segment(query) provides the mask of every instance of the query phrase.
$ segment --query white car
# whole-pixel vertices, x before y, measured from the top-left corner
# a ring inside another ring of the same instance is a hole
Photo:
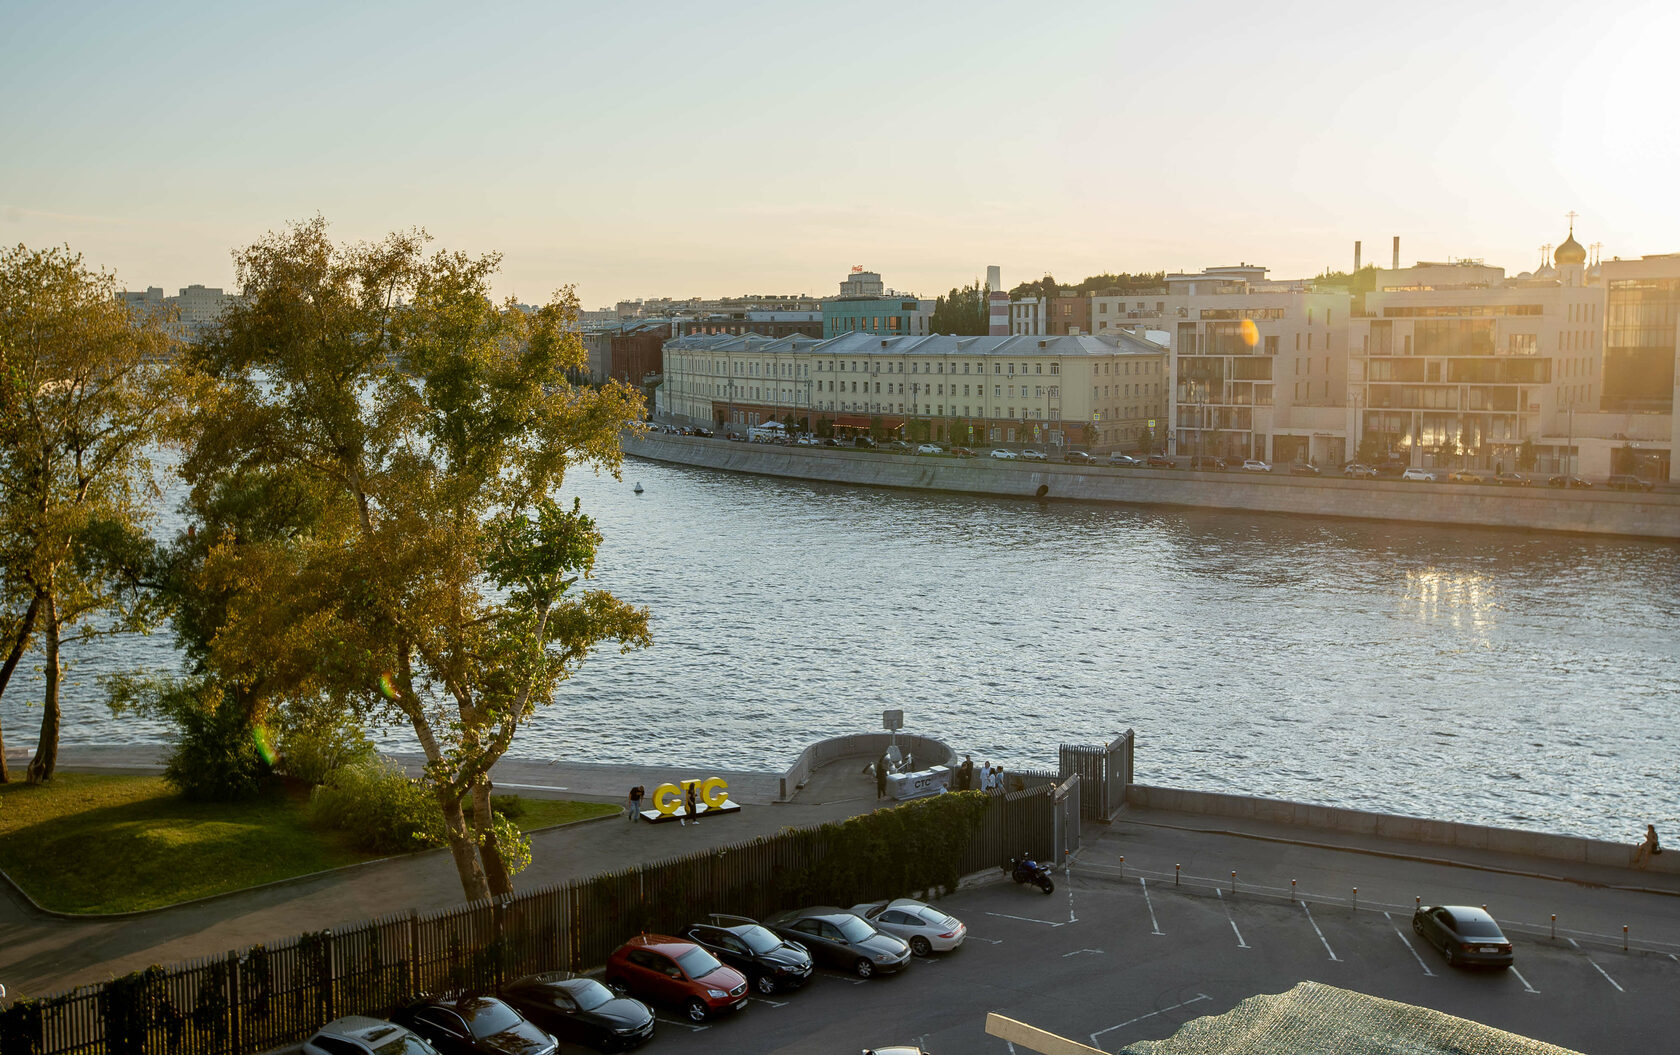
[[[423,1039],[401,1026],[390,1022],[365,1016],[348,1016],[327,1023],[300,1047],[303,1055],[340,1055],[344,1053],[363,1053],[367,1055],[437,1055],[436,1049]]]
[[[933,907],[914,899],[901,898],[892,900],[860,904],[851,909],[852,913],[864,918],[878,929],[906,941],[915,956],[926,956],[935,951],[942,952],[953,950],[961,945],[966,936],[966,926],[956,919]]]
[[[919,455],[936,455],[944,453],[942,448],[937,445],[929,443],[924,443],[918,447],[916,453]]]
[[[1243,461],[1242,470],[1248,472],[1264,472],[1268,473],[1272,471],[1272,466],[1263,460],[1253,459]]]
[[[1024,459],[1043,462],[1048,460],[1047,455],[1042,451],[1030,448],[1022,449],[1020,456]]]
[[[1417,467],[1409,467],[1402,472],[1401,480],[1406,481],[1437,482],[1439,478],[1435,473],[1429,470]]]
[[[1016,452],[1010,449],[1004,449],[1000,448],[991,451],[989,456],[995,459],[1010,460],[1018,460],[1019,456]]]

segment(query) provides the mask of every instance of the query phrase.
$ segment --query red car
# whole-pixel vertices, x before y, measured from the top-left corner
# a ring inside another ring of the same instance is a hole
[[[724,965],[705,949],[691,942],[660,934],[644,934],[633,938],[613,952],[605,968],[605,981],[609,987],[649,1002],[657,1002],[682,1008],[693,1021],[703,1021],[710,1016],[744,1007],[747,1001],[747,979],[737,971]]]

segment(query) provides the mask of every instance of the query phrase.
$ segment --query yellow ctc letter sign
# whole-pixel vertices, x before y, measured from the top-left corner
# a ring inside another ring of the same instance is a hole
[[[715,810],[722,807],[728,800],[727,781],[715,776],[704,780],[692,779],[683,780],[680,784],[668,783],[660,785],[653,793],[653,805],[660,814],[670,816],[684,807],[687,788],[697,785],[697,798],[709,809]]]

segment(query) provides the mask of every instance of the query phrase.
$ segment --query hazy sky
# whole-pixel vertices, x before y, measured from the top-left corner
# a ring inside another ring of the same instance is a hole
[[[1573,208],[1579,240],[1615,255],[1680,251],[1679,4],[1485,3],[870,3],[318,4],[0,3],[0,244],[69,244],[131,287],[233,284],[230,248],[319,211],[347,241],[417,224],[445,247],[505,253],[500,292],[534,301],[571,282],[589,308],[636,296],[795,292],[829,295],[854,263],[881,272],[889,285],[931,296],[1002,265],[1007,285],[1050,272],[1067,282],[1098,272],[1260,262],[1284,278],[1350,265],[1353,239],[1364,239],[1366,259],[1386,266],[1395,233],[1405,261],[1478,255],[1513,272],[1534,267],[1541,243],[1561,241]]]

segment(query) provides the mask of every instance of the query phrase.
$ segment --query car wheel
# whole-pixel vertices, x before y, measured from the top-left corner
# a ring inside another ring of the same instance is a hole
[[[704,1021],[707,1017],[708,1011],[706,1004],[698,998],[691,998],[686,1005],[687,1016],[693,1021],[698,1022]]]
[[[1450,948],[1445,951],[1448,965],[1454,967],[1458,966],[1459,958],[1457,951]]]
[[[910,947],[913,954],[919,957],[925,957],[931,954],[931,944],[925,937],[919,936],[913,936],[910,942]]]
[[[776,984],[774,978],[767,974],[761,974],[754,981],[755,988],[762,994],[768,995],[774,993],[776,989]]]
[[[868,978],[872,976],[874,972],[874,965],[869,959],[860,957],[854,964],[854,971],[859,978]]]
[[[1415,934],[1421,937],[1423,936],[1423,930],[1421,922],[1418,919],[1414,918],[1412,922],[1412,928]]]

